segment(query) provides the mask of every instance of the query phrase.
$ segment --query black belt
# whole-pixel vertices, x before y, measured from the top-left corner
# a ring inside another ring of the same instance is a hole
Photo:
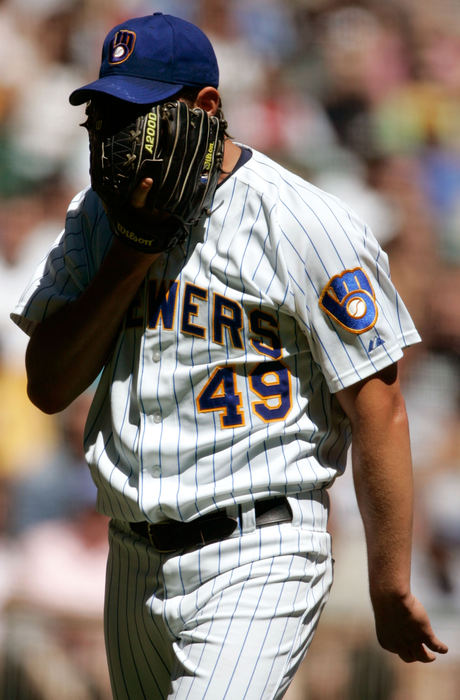
[[[135,533],[148,540],[157,551],[164,553],[191,548],[219,541],[231,535],[238,525],[238,519],[229,516],[225,510],[219,510],[189,522],[184,522],[171,520],[154,524],[146,521],[129,523],[130,529]],[[273,497],[255,502],[255,523],[258,528],[275,523],[288,522],[292,521],[292,512],[286,497]]]

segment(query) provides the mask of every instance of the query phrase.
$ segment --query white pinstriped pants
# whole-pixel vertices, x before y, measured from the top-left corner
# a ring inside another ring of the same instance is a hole
[[[283,696],[310,644],[322,610],[327,600],[332,581],[330,538],[326,532],[314,532],[285,523],[255,530],[179,555],[160,555],[144,539],[131,535],[123,523],[112,522],[110,529],[110,551],[108,560],[105,621],[107,654],[113,693],[115,700],[186,700],[244,700],[275,699]]]

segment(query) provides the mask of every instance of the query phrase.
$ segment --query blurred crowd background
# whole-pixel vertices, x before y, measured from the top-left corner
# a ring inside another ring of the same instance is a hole
[[[171,0],[0,0],[0,378],[0,698],[15,699],[105,700],[109,696],[101,627],[107,522],[94,511],[95,492],[82,456],[81,438],[91,390],[58,416],[44,416],[25,397],[24,355],[26,339],[8,317],[36,265],[61,230],[69,198],[88,184],[88,148],[82,108],[69,107],[68,93],[97,76],[102,42],[109,28],[129,17],[163,10],[198,23],[212,39],[220,65],[223,105],[232,137],[267,153],[309,180],[347,200],[369,224],[391,258],[392,276],[423,337],[423,344],[409,350],[401,364],[411,427],[416,485],[413,580],[415,593],[422,598],[438,634],[451,647],[448,656],[430,665],[405,665],[376,646],[368,597],[363,537],[349,472],[332,487],[332,522],[337,582],[306,661],[287,696],[292,700],[426,700],[454,700],[460,686],[460,143],[460,3],[456,0]]]

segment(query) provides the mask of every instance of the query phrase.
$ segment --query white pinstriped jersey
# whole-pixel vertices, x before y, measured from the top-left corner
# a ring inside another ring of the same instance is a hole
[[[128,313],[110,359],[102,375],[88,420],[85,440],[87,456],[99,492],[98,505],[103,513],[124,520],[177,518],[188,520],[220,507],[277,494],[296,495],[329,485],[344,468],[351,429],[333,393],[400,359],[403,347],[421,340],[390,279],[387,257],[367,227],[344,203],[289,172],[255,150],[251,158],[216,190],[212,214],[192,230],[190,241],[156,260]],[[90,282],[110,245],[111,233],[101,203],[91,189],[80,193],[70,205],[64,231],[24,293],[12,317],[25,331],[78,296]]]

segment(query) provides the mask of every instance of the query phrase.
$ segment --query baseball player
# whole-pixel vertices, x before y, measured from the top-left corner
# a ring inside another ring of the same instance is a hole
[[[99,79],[71,93],[72,104],[88,103],[92,187],[78,194],[69,205],[65,228],[26,289],[11,318],[30,336],[26,359],[30,399],[48,414],[62,410],[101,374],[85,432],[86,457],[98,490],[98,508],[111,518],[105,613],[107,655],[114,697],[119,700],[136,698],[251,699],[282,697],[306,653],[332,583],[331,544],[327,530],[329,485],[343,472],[351,436],[354,478],[367,541],[370,591],[379,643],[405,660],[428,662],[448,649],[435,635],[423,606],[410,593],[412,495],[411,464],[407,419],[398,381],[397,363],[404,348],[420,338],[390,279],[387,258],[368,228],[346,204],[293,174],[260,153],[224,135],[216,58],[207,37],[195,26],[176,17],[157,13],[124,22],[109,32],[104,43]],[[194,168],[195,154],[177,175],[177,159],[168,156],[183,139],[183,123],[200,118],[200,132],[219,122],[203,150],[203,167],[184,205],[178,192]],[[120,162],[135,169],[137,177],[113,176]],[[152,157],[137,163],[139,138]],[[129,144],[127,157],[115,158],[119,141]],[[200,199],[198,217],[187,205]],[[161,147],[162,132],[174,137]]]

